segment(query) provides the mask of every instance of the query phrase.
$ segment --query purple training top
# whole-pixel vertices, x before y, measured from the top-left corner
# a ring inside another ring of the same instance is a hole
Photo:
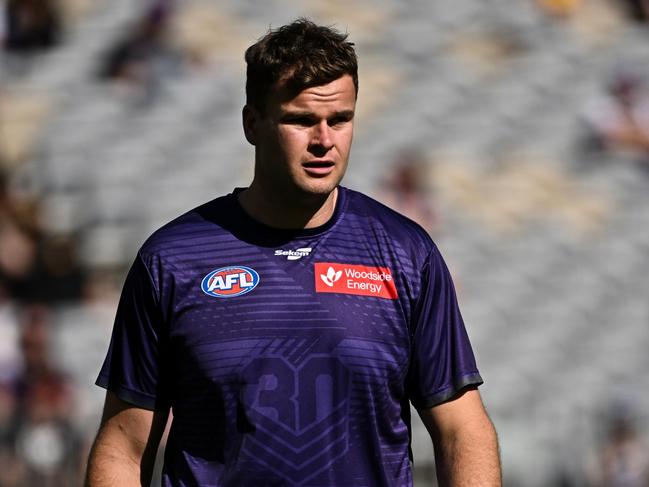
[[[128,275],[118,309],[110,348],[97,382],[126,401],[147,409],[172,408],[173,420],[165,454],[163,486],[412,486],[409,401],[417,408],[426,408],[447,400],[464,387],[482,383],[459,310],[451,277],[434,243],[417,224],[360,193],[341,187],[333,217],[323,227],[294,231],[273,229],[253,220],[239,207],[235,193],[213,200],[181,216],[154,233],[142,247]]]

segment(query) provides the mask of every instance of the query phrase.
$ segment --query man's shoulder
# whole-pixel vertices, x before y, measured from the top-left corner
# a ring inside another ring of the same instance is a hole
[[[347,210],[349,215],[365,227],[378,228],[395,240],[421,247],[432,248],[434,244],[427,231],[418,223],[366,194],[346,188],[348,201]]]
[[[221,232],[226,232],[225,228],[228,226],[228,221],[231,216],[232,194],[228,194],[206,202],[180,215],[157,229],[145,240],[140,249],[140,253],[145,256],[158,255],[175,251],[179,247],[188,247],[198,244],[209,235],[217,235]]]

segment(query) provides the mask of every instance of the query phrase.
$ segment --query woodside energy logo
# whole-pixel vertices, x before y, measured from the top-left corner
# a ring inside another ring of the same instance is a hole
[[[330,293],[349,294],[392,299],[397,299],[397,292],[391,272],[389,268],[326,262],[328,263],[315,263],[315,288],[317,293]]]

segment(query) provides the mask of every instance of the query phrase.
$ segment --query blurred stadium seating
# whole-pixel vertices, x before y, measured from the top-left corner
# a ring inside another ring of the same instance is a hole
[[[633,404],[640,435],[648,436],[649,412],[649,171],[626,154],[583,151],[585,105],[604,93],[611,74],[622,63],[649,75],[649,27],[628,21],[613,0],[568,1],[561,15],[548,13],[533,0],[462,2],[452,0],[368,1],[186,1],[178,5],[170,32],[186,61],[179,72],[163,77],[154,97],[145,104],[134,91],[96,78],[101,57],[142,12],[142,3],[121,0],[69,1],[63,44],[25,60],[0,52],[0,159],[11,189],[18,194],[29,194],[41,201],[43,232],[54,235],[74,235],[89,282],[82,300],[53,304],[54,354],[56,361],[73,379],[76,401],[74,424],[88,440],[98,424],[103,392],[92,385],[106,350],[118,286],[139,245],[151,231],[188,208],[250,182],[253,152],[242,136],[239,114],[245,100],[243,50],[270,26],[278,26],[302,14],[349,31],[359,51],[361,71],[356,139],[345,184],[382,198],[380,182],[392,169],[394,153],[412,147],[425,154],[430,203],[442,217],[433,235],[455,277],[463,313],[486,382],[481,392],[500,435],[506,485],[531,487],[555,485],[589,485],[586,466],[598,449],[606,407],[623,398]],[[423,428],[418,422],[413,435],[418,486],[433,485],[427,474],[434,456]],[[3,307],[21,305],[10,300]]]

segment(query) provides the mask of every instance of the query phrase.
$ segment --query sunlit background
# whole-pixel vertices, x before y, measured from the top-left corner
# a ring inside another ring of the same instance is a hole
[[[253,151],[243,137],[240,120],[245,80],[244,49],[267,31],[302,15],[349,32],[360,57],[360,87],[355,139],[346,185],[364,191],[406,213],[426,227],[440,247],[455,278],[461,307],[485,382],[480,391],[500,435],[505,486],[646,486],[649,482],[647,439],[649,416],[649,13],[644,0],[313,0],[136,2],[127,0],[3,0],[0,16],[0,324],[0,486],[80,486],[87,450],[98,425],[104,392],[93,384],[106,351],[117,299],[126,271],[145,236],[175,215],[251,181]],[[419,422],[412,433],[417,487],[435,485],[432,446]]]

